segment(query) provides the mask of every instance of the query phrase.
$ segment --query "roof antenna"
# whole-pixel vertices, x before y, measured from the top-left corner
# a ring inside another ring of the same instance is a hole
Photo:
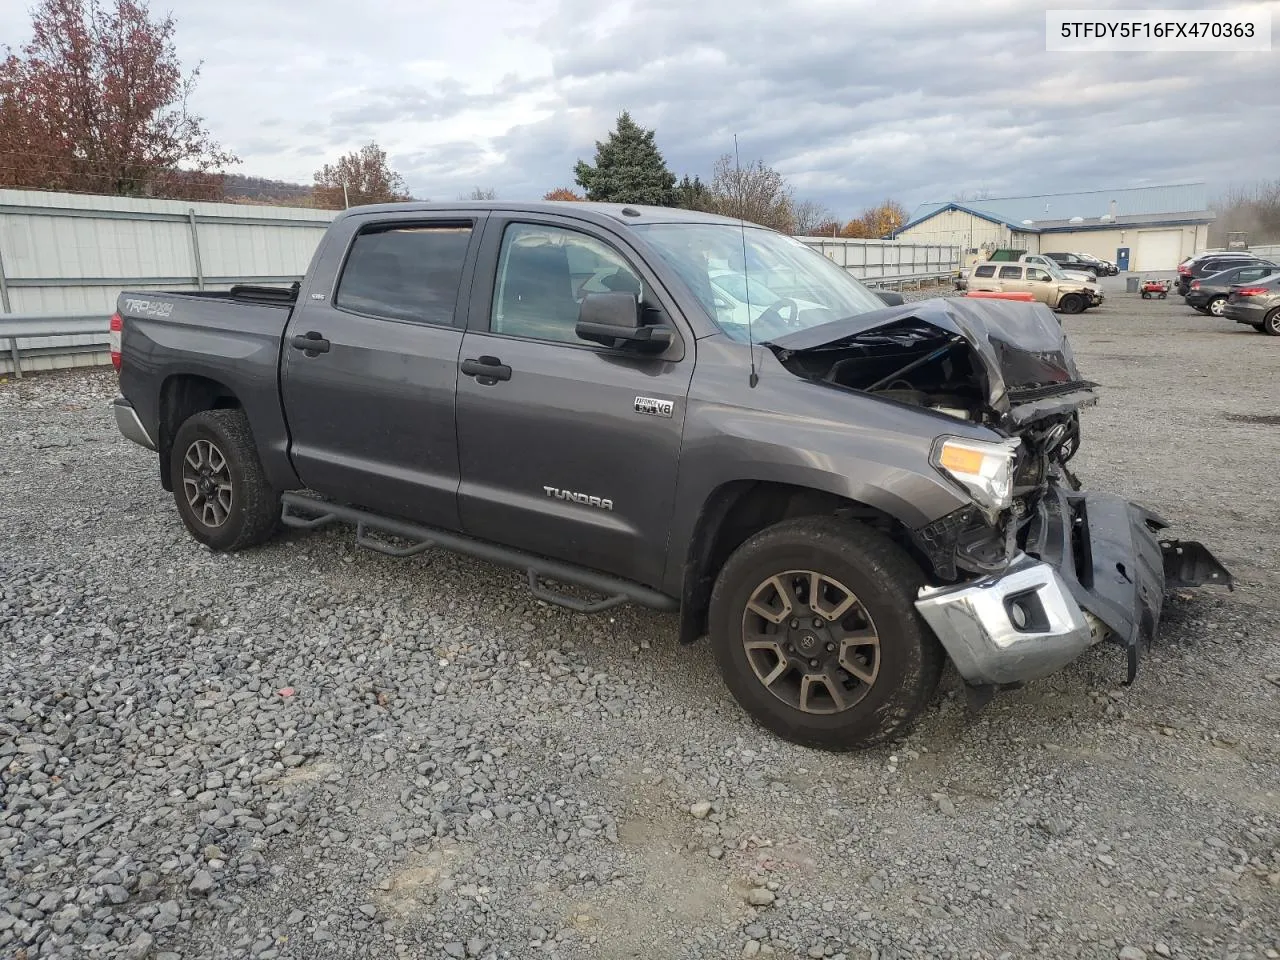
[[[743,268],[750,362],[749,386],[753,388],[757,386],[759,379],[755,364],[753,332],[753,323],[751,311],[749,283],[749,271],[744,217],[743,184],[739,159],[738,138],[734,133],[734,156],[738,198],[738,208],[743,256]]]

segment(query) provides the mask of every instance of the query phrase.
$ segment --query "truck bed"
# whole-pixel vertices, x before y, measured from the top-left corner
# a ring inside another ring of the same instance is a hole
[[[280,401],[279,374],[282,338],[297,296],[297,287],[274,288],[243,285],[224,290],[181,292],[159,291],[123,291],[117,301],[117,311],[122,319],[120,387],[122,396],[133,406],[144,429],[159,445],[163,459],[165,442],[176,428],[175,418],[186,418],[186,407],[207,393],[212,401],[224,393],[244,407],[262,454],[263,468],[281,485],[297,482],[288,459],[288,434]]]

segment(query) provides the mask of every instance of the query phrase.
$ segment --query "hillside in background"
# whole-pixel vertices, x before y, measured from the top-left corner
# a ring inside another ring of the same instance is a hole
[[[314,203],[311,185],[236,174],[224,174],[223,189],[225,200],[242,200],[252,202],[288,205],[308,206]]]

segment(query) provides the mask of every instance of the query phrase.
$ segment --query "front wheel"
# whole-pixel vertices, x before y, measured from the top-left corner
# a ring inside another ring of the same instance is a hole
[[[718,666],[733,697],[760,724],[790,742],[827,750],[847,750],[880,744],[907,730],[936,690],[944,660],[943,650],[913,606],[924,578],[918,565],[895,543],[871,528],[826,517],[809,517],[780,522],[752,536],[731,555],[718,576],[711,598],[710,631]]]
[[[1059,308],[1063,313],[1072,314],[1080,314],[1085,308],[1086,304],[1084,298],[1077,294],[1068,294],[1062,298],[1059,304]]]
[[[1209,313],[1213,316],[1218,317],[1223,317],[1226,303],[1226,297],[1214,297],[1207,305]]]
[[[184,525],[195,539],[216,551],[235,551],[262,543],[276,531],[279,517],[279,498],[266,481],[246,415],[240,409],[217,409],[194,414],[179,427],[170,454],[174,497]]]
[[[1280,336],[1280,307],[1269,313],[1265,318],[1261,327],[1262,331],[1269,335],[1276,336]]]

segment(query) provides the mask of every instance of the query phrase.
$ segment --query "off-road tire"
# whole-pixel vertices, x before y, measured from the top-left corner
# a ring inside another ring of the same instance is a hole
[[[1260,328],[1262,332],[1272,336],[1280,336],[1280,308],[1275,308],[1264,319],[1263,323]]]
[[[194,538],[211,549],[220,552],[237,551],[266,542],[279,528],[280,498],[266,480],[256,449],[247,417],[241,409],[218,409],[196,413],[183,422],[176,433],[170,454],[174,498],[183,523]],[[209,524],[189,501],[189,487],[184,478],[184,464],[189,452],[198,441],[210,443],[224,459],[231,486],[229,506],[221,523]]]
[[[1059,310],[1064,313],[1073,315],[1083,312],[1087,305],[1083,296],[1076,294],[1067,294],[1059,301]]]
[[[710,635],[719,669],[733,697],[757,722],[777,735],[796,744],[832,751],[844,751],[878,745],[906,732],[933,697],[945,660],[944,651],[913,605],[925,580],[920,568],[905,551],[886,536],[866,526],[829,517],[805,517],[779,522],[750,537],[730,556],[717,577],[710,603]],[[851,706],[839,713],[810,713],[782,701],[756,675],[744,646],[744,614],[758,586],[769,578],[791,570],[813,570],[848,586],[873,622],[879,637],[878,671],[869,689]]]

